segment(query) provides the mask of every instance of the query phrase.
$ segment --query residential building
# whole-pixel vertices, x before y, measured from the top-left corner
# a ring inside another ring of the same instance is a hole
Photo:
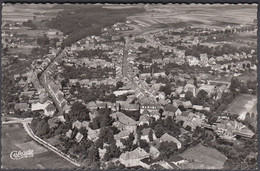
[[[137,127],[138,122],[127,116],[121,112],[115,112],[117,113],[112,113],[110,116],[117,121],[112,124],[115,126],[120,130],[122,130],[120,131],[126,130],[130,132],[135,132]]]
[[[146,141],[149,142],[150,142],[149,136],[150,130],[152,133],[153,140],[155,140],[158,138],[155,136],[154,130],[153,130],[150,128],[146,128],[142,130],[141,135],[141,139]]]
[[[130,152],[126,152],[121,154],[119,158],[119,161],[124,165],[126,166],[124,167],[132,167],[139,166],[143,167],[147,169],[149,169],[149,165],[145,164],[146,163],[141,162],[142,159],[149,158],[150,155],[143,149],[139,147],[134,150]]]
[[[180,141],[179,141],[174,137],[168,134],[168,133],[164,133],[166,134],[162,135],[160,139],[159,138],[160,142],[172,142],[176,143],[178,149],[180,149],[182,145],[181,145]]]

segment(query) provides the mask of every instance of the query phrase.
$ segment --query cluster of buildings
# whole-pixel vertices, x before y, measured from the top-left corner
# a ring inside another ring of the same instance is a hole
[[[238,136],[248,138],[253,138],[254,134],[255,136],[254,132],[249,129],[243,124],[241,122],[237,122],[236,120],[233,121],[228,118],[230,117],[224,116],[219,116],[217,121],[211,127],[218,136],[222,138],[227,140],[232,141],[236,140],[237,135]]]

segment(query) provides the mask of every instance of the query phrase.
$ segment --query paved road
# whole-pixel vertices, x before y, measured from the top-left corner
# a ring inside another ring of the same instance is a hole
[[[20,123],[30,123],[32,120],[32,118],[27,118],[23,119],[19,118],[7,118],[11,120],[7,121],[3,121],[2,124],[3,125],[11,124]]]
[[[40,77],[40,79],[39,79],[42,85],[45,89],[49,95],[52,99],[59,112],[59,113],[63,113],[63,111],[61,103],[58,99],[55,93],[52,92],[54,92],[49,85],[49,83],[50,81],[48,80],[49,74],[48,72],[53,69],[54,66],[55,68],[56,62],[57,64],[59,60],[65,56],[66,56],[67,50],[68,49],[65,49],[61,51],[53,60],[53,61],[50,62],[49,66],[45,69]]]

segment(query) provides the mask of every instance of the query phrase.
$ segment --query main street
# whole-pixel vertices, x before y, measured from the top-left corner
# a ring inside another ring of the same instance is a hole
[[[146,89],[147,88],[142,87],[135,82],[134,82],[129,73],[130,72],[132,72],[130,67],[128,70],[128,60],[127,62],[128,56],[128,52],[130,47],[129,47],[131,43],[132,43],[130,38],[127,35],[125,38],[125,44],[123,52],[123,56],[122,69],[123,76],[125,77],[137,88],[145,95],[147,95],[152,98],[155,103],[156,101],[156,97],[150,92]],[[159,31],[157,30],[153,30],[153,31],[138,33],[144,35],[152,32]]]
[[[58,98],[54,92],[49,85],[49,81],[48,77],[50,77],[49,73],[55,66],[55,64],[59,62],[59,60],[65,56],[66,56],[67,50],[66,48],[60,52],[50,63],[45,69],[42,73],[39,79],[42,85],[52,99],[55,105],[59,112],[60,113],[64,112],[63,111],[61,103],[58,99]]]

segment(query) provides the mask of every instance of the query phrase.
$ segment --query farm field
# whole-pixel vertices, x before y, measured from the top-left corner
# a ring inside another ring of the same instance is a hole
[[[207,28],[217,29],[221,29],[229,25],[243,25],[252,24],[253,22],[252,18],[254,18],[257,11],[257,8],[253,5],[244,6],[240,5],[217,5],[213,6],[209,5],[203,5],[203,7],[195,4],[183,5],[175,4],[171,6],[157,5],[145,5],[144,7],[148,12],[144,14],[142,13],[127,17],[135,22],[136,22],[139,29],[144,29],[148,27],[153,27],[157,25],[164,24],[169,24],[181,22],[187,22],[188,24],[203,28],[203,27],[207,26]],[[244,13],[247,13],[247,16],[244,16]]]
[[[19,4],[19,8],[18,8],[14,5],[5,4],[5,6],[2,10],[2,24],[13,22],[23,22],[29,20],[33,20],[33,17],[36,16],[41,19],[49,19],[56,16],[56,13],[60,10],[55,9],[51,9],[51,7],[54,5],[50,4],[45,4],[41,6],[37,5],[27,4]],[[44,15],[44,16],[42,15],[43,13]]]
[[[226,160],[226,156],[225,156],[215,149],[206,147],[200,144],[197,145],[187,150],[183,153],[180,156],[190,161],[195,161],[193,162],[197,165],[198,164],[203,166],[203,168],[207,167],[209,169],[222,169],[224,164]],[[190,167],[189,169],[191,169]]]
[[[252,113],[258,114],[257,113],[257,97],[253,95],[247,94],[240,94],[242,95],[238,95],[233,101],[229,107],[226,111],[228,113],[234,114],[239,116],[241,119],[245,118],[247,112]]]
[[[33,141],[31,139],[26,133],[23,128],[21,124],[14,124],[12,125],[2,125],[2,137],[1,141],[2,145],[2,153],[1,151],[2,158],[1,160],[2,164],[2,168],[7,169],[23,168],[26,169],[42,169],[46,168],[51,169],[72,169],[75,167],[69,163],[65,160],[49,150]],[[28,149],[34,150],[34,157],[24,159],[16,160],[12,160],[10,157],[10,153],[13,151],[23,150],[25,151],[30,150]]]

